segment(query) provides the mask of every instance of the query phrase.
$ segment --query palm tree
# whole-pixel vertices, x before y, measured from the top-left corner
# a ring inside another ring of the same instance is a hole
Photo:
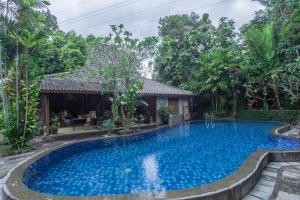
[[[253,57],[253,61],[258,65],[260,72],[261,72],[257,78],[257,80],[263,88],[263,96],[264,107],[267,108],[267,88],[269,85],[273,89],[275,96],[277,107],[281,109],[281,106],[278,92],[278,88],[274,74],[275,74],[275,68],[278,62],[276,54],[276,49],[274,39],[274,22],[266,25],[260,28],[251,27],[246,31],[245,35],[247,44],[249,48],[250,53]]]

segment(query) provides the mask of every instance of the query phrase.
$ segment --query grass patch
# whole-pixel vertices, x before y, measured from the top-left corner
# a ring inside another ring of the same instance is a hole
[[[25,147],[16,149],[16,148],[11,145],[8,144],[8,143],[1,132],[0,130],[0,156],[10,156],[20,154],[26,153],[31,151],[35,149],[34,148],[28,145]]]
[[[10,156],[14,155],[21,154],[29,152],[33,150],[34,149],[30,146],[24,148],[18,149],[14,149],[11,145],[1,144],[0,145],[0,155],[3,156]]]

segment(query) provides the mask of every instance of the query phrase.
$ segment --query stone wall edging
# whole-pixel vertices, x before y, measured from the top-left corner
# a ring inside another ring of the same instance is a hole
[[[35,199],[44,200],[48,199],[57,200],[92,200],[115,199],[147,199],[147,197],[152,197],[149,199],[180,199],[219,200],[236,200],[240,199],[249,193],[257,183],[263,170],[269,162],[292,161],[300,161],[300,149],[298,149],[287,151],[265,151],[259,150],[253,153],[236,172],[216,182],[203,186],[188,189],[168,191],[165,193],[163,197],[158,193],[149,193],[134,195],[113,195],[109,197],[71,197],[49,196],[30,190],[23,184],[21,175],[28,166],[39,158],[49,153],[50,152],[65,146],[79,142],[69,142],[69,143],[57,146],[46,150],[29,158],[15,167],[15,168],[10,171],[4,183],[3,188],[4,200],[31,200]],[[20,194],[15,194],[12,192],[10,187],[13,183],[19,185],[23,197],[20,198]],[[10,179],[21,166],[21,170],[17,174],[21,177],[16,177],[15,182],[11,183]],[[154,130],[148,130],[137,134],[147,133]],[[156,130],[161,128],[155,128]]]

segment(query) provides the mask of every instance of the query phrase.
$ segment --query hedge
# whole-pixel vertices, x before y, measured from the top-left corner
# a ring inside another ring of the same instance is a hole
[[[289,123],[294,120],[300,120],[300,110],[245,110],[237,113],[236,118],[236,119],[245,120],[253,120],[272,121],[278,121],[285,122]]]

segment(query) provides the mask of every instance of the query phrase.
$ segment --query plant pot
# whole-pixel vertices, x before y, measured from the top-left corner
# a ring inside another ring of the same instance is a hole
[[[58,134],[58,128],[50,128],[49,130],[49,134],[52,135]]]
[[[161,120],[163,123],[164,124],[168,124],[169,122],[169,116],[161,116]]]
[[[119,130],[118,133],[120,135],[125,135],[131,132],[132,131],[128,130],[122,129],[123,130]]]

